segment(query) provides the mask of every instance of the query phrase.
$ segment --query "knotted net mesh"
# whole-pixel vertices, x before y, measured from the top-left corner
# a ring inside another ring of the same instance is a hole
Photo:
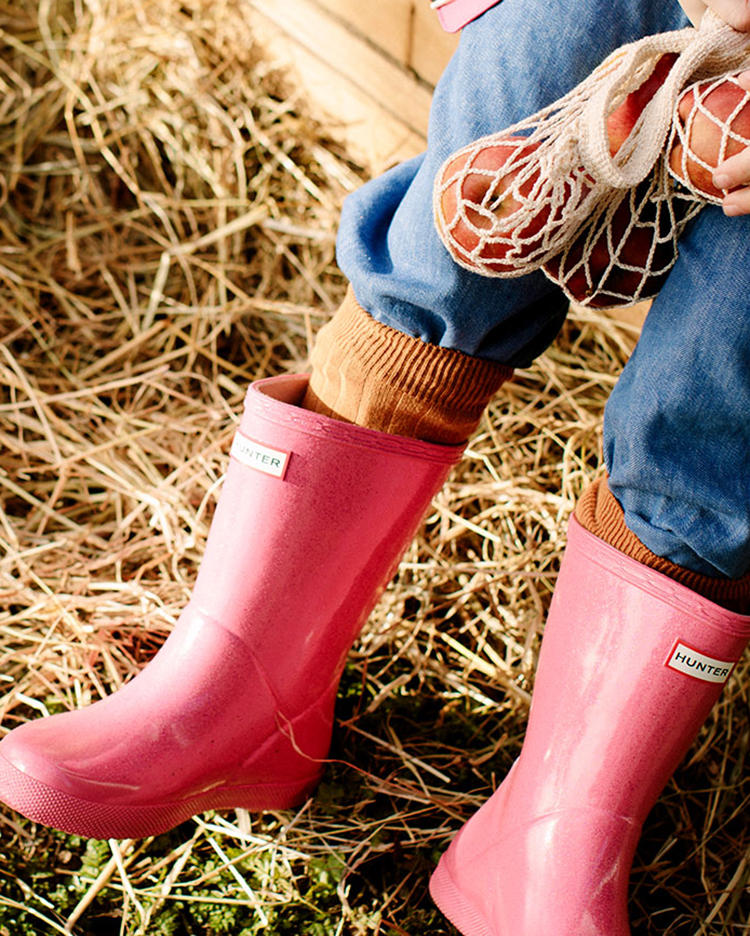
[[[668,174],[666,161],[660,158],[653,172],[637,185],[625,190],[613,190],[613,197],[596,206],[573,240],[542,266],[546,276],[560,286],[569,298],[581,305],[596,308],[610,308],[629,305],[656,297],[678,255],[678,239],[688,221],[700,211],[704,205],[682,186],[674,185]]]
[[[686,224],[707,201],[688,171],[711,157],[696,145],[700,140],[696,115],[690,116],[680,95],[695,82],[722,81],[728,71],[750,66],[750,39],[707,12],[699,30],[691,28],[650,36],[617,49],[583,82],[552,105],[498,133],[484,137],[453,153],[439,172],[434,191],[434,211],[437,230],[454,260],[465,268],[489,277],[517,277],[540,267],[577,302],[598,307],[630,304],[655,295],[677,257],[677,240]],[[732,121],[743,109],[737,100],[728,113],[711,114],[711,120],[721,122],[726,156],[742,142]],[[669,164],[669,146],[673,139],[686,170]],[[711,104],[710,90],[699,96],[707,113]],[[679,104],[687,116],[680,136]],[[700,105],[692,109],[703,117]]]

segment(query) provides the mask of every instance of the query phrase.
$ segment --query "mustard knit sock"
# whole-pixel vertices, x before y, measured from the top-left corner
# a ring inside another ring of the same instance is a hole
[[[511,368],[427,343],[378,322],[359,306],[350,288],[341,308],[320,332],[312,354],[312,375],[302,406],[328,416],[384,432],[444,444],[462,444],[473,433],[488,402],[512,372]]]

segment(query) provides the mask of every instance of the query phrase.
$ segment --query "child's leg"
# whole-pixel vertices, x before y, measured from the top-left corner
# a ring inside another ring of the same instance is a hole
[[[706,209],[684,234],[678,261],[650,312],[639,343],[607,405],[604,443],[610,482],[593,485],[578,505],[544,633],[528,727],[521,755],[501,787],[462,828],[441,861],[430,886],[437,903],[466,936],[553,932],[558,936],[628,936],[628,880],[633,856],[647,813],[693,741],[750,637],[750,486],[746,461],[750,442],[750,277],[746,257],[750,219],[727,218],[714,207]]]
[[[432,187],[437,170],[450,153],[470,141],[527,116],[567,92],[617,46],[650,33],[683,27],[687,22],[676,0],[653,4],[635,0],[604,0],[575,4],[563,1],[504,0],[465,28],[458,49],[435,91],[427,152],[368,183],[347,199],[342,213],[337,257],[354,290],[341,312],[323,332],[313,357],[313,376],[305,406],[373,427],[441,441],[464,441],[485,405],[507,373],[488,365],[526,366],[554,339],[566,315],[568,301],[541,273],[511,280],[488,280],[456,266],[438,239],[432,220]],[[457,365],[460,386],[474,385],[474,393],[445,400],[440,390]],[[423,361],[417,341],[409,346],[408,356],[402,355],[403,334],[420,340],[426,356]],[[363,324],[369,316],[385,328],[375,329]],[[451,360],[438,352],[445,348],[460,353]],[[399,380],[393,380],[394,361],[398,362]],[[426,424],[419,413],[432,409]]]
[[[750,569],[750,483],[747,464],[750,447],[750,274],[746,257],[750,218],[726,218],[718,208],[709,207],[690,225],[681,242],[679,259],[649,313],[637,347],[610,398],[605,415],[604,440],[610,490],[624,510],[624,524],[653,554],[708,577],[737,579]],[[734,588],[748,593],[748,583],[739,581]],[[634,548],[633,539],[618,544],[622,549]]]
[[[574,525],[544,638],[528,733],[519,762],[496,794],[463,829],[443,859],[431,886],[437,901],[466,936],[551,932],[564,936],[626,936],[628,871],[644,818],[711,708],[750,634],[750,620],[720,606],[745,603],[748,582],[728,583],[720,577],[746,571],[750,526],[744,457],[748,447],[748,290],[742,262],[745,229],[711,209],[684,238],[681,258],[649,318],[642,340],[607,409],[606,448],[613,489],[625,507],[625,522],[602,485],[585,496]],[[426,341],[512,366],[528,363],[551,340],[565,312],[561,298],[537,275],[514,281],[484,281],[450,265],[419,207],[429,200],[434,173],[445,155],[471,138],[501,127],[558,96],[597,64],[614,32],[613,46],[627,40],[633,4],[567,8],[582,49],[601,53],[578,58],[582,71],[551,61],[550,48],[570,48],[562,20],[533,22],[534,4],[506,0],[469,29],[436,97],[429,153],[366,187],[348,202],[342,225],[339,255],[360,302],[377,321]],[[677,6],[657,4],[642,16],[662,17],[643,33],[682,25]],[[489,23],[513,25],[511,44],[483,45],[479,31]],[[473,85],[461,72],[480,62],[484,79]],[[531,75],[517,71],[525,56]]]

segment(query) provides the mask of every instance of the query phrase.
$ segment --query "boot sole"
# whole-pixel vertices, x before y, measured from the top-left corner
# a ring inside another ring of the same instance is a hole
[[[159,835],[203,811],[242,808],[252,811],[281,810],[298,806],[310,796],[320,780],[320,773],[304,780],[287,783],[221,787],[177,801],[143,805],[118,805],[85,800],[53,788],[25,774],[0,754],[0,789],[3,801],[26,818],[64,832],[94,839],[122,838],[133,839]]]
[[[499,936],[488,927],[484,918],[466,899],[456,885],[447,866],[445,854],[439,862],[429,881],[429,890],[434,902],[446,918],[465,936]]]

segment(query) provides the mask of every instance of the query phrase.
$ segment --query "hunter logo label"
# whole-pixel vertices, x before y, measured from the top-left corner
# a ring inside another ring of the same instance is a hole
[[[238,431],[235,435],[230,452],[230,455],[245,465],[278,478],[283,478],[286,471],[290,453],[273,449],[256,442]]]
[[[725,683],[735,663],[718,660],[705,655],[678,641],[671,653],[666,666],[692,677],[705,681],[715,683]]]

